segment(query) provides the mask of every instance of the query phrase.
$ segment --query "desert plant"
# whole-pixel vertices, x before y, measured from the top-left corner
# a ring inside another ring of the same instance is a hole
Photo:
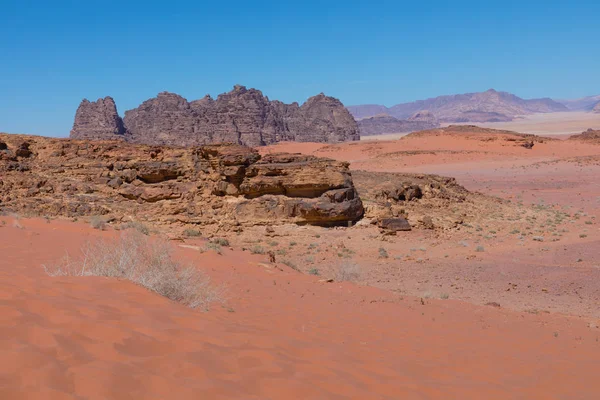
[[[335,270],[334,280],[338,281],[356,281],[360,276],[360,268],[357,264],[347,261],[340,262]]]
[[[386,260],[389,256],[386,249],[384,248],[379,248],[379,257],[382,258],[386,258]]]
[[[90,242],[82,250],[81,258],[77,260],[71,259],[68,255],[58,264],[48,266],[44,265],[45,272],[51,276],[99,276],[119,278],[128,280],[147,289],[192,308],[200,307],[207,308],[211,302],[221,301],[222,289],[211,285],[209,278],[192,266],[181,264],[172,258],[172,248],[168,242],[161,240],[150,240],[138,232],[127,232],[122,234],[118,240]]]
[[[222,255],[222,246],[217,243],[212,242],[208,242],[205,246],[201,251],[204,252],[209,251],[211,250],[216,252],[217,254]]]
[[[319,269],[315,268],[311,268],[313,269],[310,269],[308,273],[311,275],[317,276],[321,274],[320,273]]]
[[[484,246],[477,246],[476,250],[474,251],[479,252],[484,252],[485,250]]]
[[[228,239],[224,238],[215,238],[210,241],[221,246],[228,247],[230,246]]]
[[[184,230],[183,234],[187,237],[198,237],[202,235],[201,231],[193,229],[187,228],[189,229]]]
[[[90,225],[93,229],[104,230],[106,229],[107,224],[105,218],[101,216],[92,216],[90,220]]]
[[[258,245],[257,245],[250,248],[250,252],[253,254],[265,254],[265,251],[263,247]]]

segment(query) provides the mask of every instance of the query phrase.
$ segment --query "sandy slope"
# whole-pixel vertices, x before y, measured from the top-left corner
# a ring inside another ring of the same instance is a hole
[[[13,227],[10,218],[0,230],[0,319],[0,399],[124,399],[205,398],[284,399],[449,399],[509,399],[594,399],[600,389],[596,368],[600,347],[598,330],[588,328],[583,320],[556,316],[523,314],[487,307],[478,307],[456,301],[421,300],[350,284],[325,284],[282,266],[281,270],[246,252],[226,250],[223,256],[180,248],[179,253],[228,287],[228,304],[206,313],[185,308],[128,283],[105,278],[49,278],[39,266],[60,257],[66,249],[75,254],[83,241],[117,233],[99,233],[80,223],[21,220],[22,229]]]

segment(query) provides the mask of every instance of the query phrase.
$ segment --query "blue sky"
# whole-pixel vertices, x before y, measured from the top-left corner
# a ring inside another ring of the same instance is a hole
[[[599,69],[600,61],[600,2],[556,0],[422,1],[225,1],[59,1],[0,0],[0,131],[58,136],[68,135],[76,108],[83,97],[92,100],[109,95],[115,98],[120,114],[164,90],[177,92],[190,100],[229,91],[235,83],[257,88],[272,99],[301,102],[320,91],[339,98],[347,105],[370,103],[390,105],[439,95],[495,89],[509,91],[526,98],[537,97],[571,98],[600,93]]]

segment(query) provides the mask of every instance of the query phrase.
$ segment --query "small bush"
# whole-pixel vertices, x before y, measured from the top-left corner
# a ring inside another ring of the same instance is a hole
[[[210,241],[221,246],[228,247],[230,246],[228,239],[222,238],[215,238]]]
[[[343,261],[336,267],[334,279],[337,281],[356,281],[360,276],[360,268],[357,264],[347,261]]]
[[[486,249],[482,246],[477,246],[476,250],[474,251],[479,252],[484,252],[485,250]]]
[[[257,245],[250,248],[250,252],[253,254],[265,254],[265,249],[261,246]]]
[[[106,229],[107,223],[104,217],[100,216],[93,216],[90,221],[90,225],[93,229],[104,230]]]
[[[216,252],[217,254],[222,255],[222,248],[220,244],[212,242],[208,242],[205,246],[203,251],[207,251],[211,250]]]
[[[379,257],[382,258],[386,258],[386,260],[389,256],[386,249],[384,248],[379,248]]]
[[[309,274],[311,275],[318,276],[320,275],[320,273],[319,269],[315,268],[313,268],[309,270]]]
[[[582,238],[587,238],[588,235],[586,234],[580,234],[579,237]]]
[[[98,276],[119,278],[128,280],[147,289],[192,308],[200,307],[207,308],[211,302],[221,301],[222,290],[211,285],[209,278],[192,266],[183,265],[172,258],[172,249],[168,242],[160,240],[151,241],[139,233],[123,233],[117,241],[100,241],[87,244],[82,250],[82,256],[80,260],[73,260],[66,256],[59,264],[43,267],[49,276]]]
[[[187,237],[199,237],[202,235],[201,231],[193,229],[187,229],[182,233]]]
[[[447,293],[442,293],[440,297],[441,299],[445,300],[449,298],[449,294]]]

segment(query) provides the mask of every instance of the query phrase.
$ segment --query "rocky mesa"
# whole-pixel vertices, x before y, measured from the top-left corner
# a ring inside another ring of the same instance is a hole
[[[261,146],[286,141],[333,143],[360,140],[358,126],[351,115],[339,100],[322,94],[310,98],[303,104],[286,104],[279,101],[271,101],[258,90],[236,85],[232,91],[219,95],[216,100],[207,95],[202,99],[189,102],[180,95],[167,92],[159,93],[157,97],[147,100],[135,109],[126,111],[122,120],[119,116],[114,100],[109,97],[92,102],[83,99],[76,113],[70,137],[74,139],[112,139],[119,138],[132,143],[157,145],[194,146],[218,143],[232,143],[251,146]]]
[[[323,158],[294,154],[273,154],[262,157],[255,149],[235,144],[225,144],[188,148],[131,144],[115,141],[90,141],[46,138],[33,136],[0,134],[0,211],[30,215],[76,217],[83,216],[101,216],[118,224],[134,221],[145,221],[162,225],[210,225],[225,229],[243,226],[289,223],[323,225],[346,225],[363,217],[363,205],[355,189],[347,163]]]

